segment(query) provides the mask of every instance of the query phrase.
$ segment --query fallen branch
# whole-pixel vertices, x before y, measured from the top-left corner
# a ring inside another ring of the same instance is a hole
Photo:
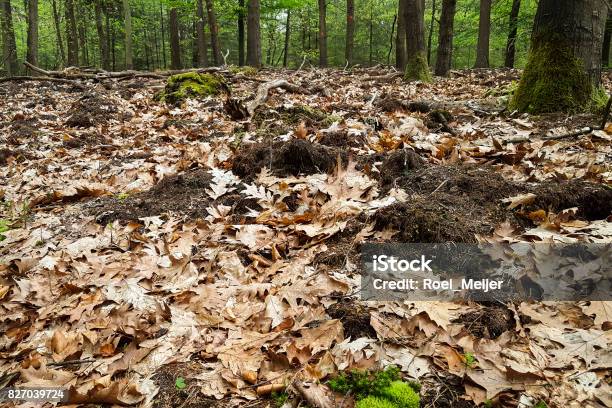
[[[312,93],[303,87],[292,84],[287,81],[282,79],[274,80],[273,81],[267,82],[259,86],[256,93],[255,98],[247,104],[247,112],[252,116],[256,109],[260,106],[266,102],[269,96],[269,92],[273,89],[277,88],[281,88],[293,93],[307,94],[307,95]]]
[[[71,85],[82,90],[86,89],[83,85],[74,80],[67,79],[63,78],[57,78],[46,76],[32,77],[34,76],[14,76],[12,77],[0,78],[0,83],[11,82],[25,82],[30,81],[47,82],[51,82]]]

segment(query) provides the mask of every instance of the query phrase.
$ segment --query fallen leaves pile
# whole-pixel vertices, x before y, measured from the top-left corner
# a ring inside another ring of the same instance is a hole
[[[546,141],[542,136],[568,133],[601,120],[595,115],[530,117],[503,110],[503,102],[519,71],[466,71],[431,84],[403,83],[383,68],[342,71],[261,71],[254,77],[230,77],[233,97],[252,98],[261,82],[280,78],[316,91],[298,94],[276,88],[249,120],[230,120],[222,96],[187,101],[181,106],[167,106],[152,100],[160,81],[139,80],[89,85],[85,92],[60,84],[3,84],[0,88],[0,221],[7,227],[0,234],[0,386],[56,386],[70,389],[70,402],[150,406],[165,392],[161,377],[172,367],[182,367],[190,398],[219,400],[218,406],[267,406],[265,396],[296,381],[323,381],[343,369],[379,369],[392,363],[400,367],[404,376],[421,382],[424,406],[474,406],[487,402],[528,407],[543,399],[551,406],[611,407],[612,307],[611,302],[469,303],[361,301],[358,297],[359,246],[364,242],[410,241],[410,237],[446,238],[456,224],[467,242],[611,241],[612,128],[577,137]],[[544,197],[538,187],[570,181],[576,182],[572,195]],[[493,180],[501,186],[484,189],[461,180]],[[402,214],[421,231],[409,231],[397,214]],[[427,178],[438,169],[449,170],[443,178]],[[419,189],[411,177],[416,171],[425,182]],[[433,219],[440,231],[420,222]],[[527,191],[515,186],[537,186]]]

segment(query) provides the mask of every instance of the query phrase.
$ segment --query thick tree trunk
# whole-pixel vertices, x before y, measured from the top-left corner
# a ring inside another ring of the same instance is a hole
[[[318,0],[319,18],[319,36],[318,34],[319,42],[319,67],[326,67],[328,63],[327,46],[327,41],[326,18],[326,0]]]
[[[407,0],[398,0],[397,26],[396,47],[396,67],[401,71],[405,70],[406,64],[406,14]]]
[[[103,19],[102,0],[95,0],[95,6],[96,30],[97,30],[99,46],[100,60],[101,65],[104,70],[110,70],[110,62],[108,46],[104,28]]]
[[[129,70],[133,69],[133,53],[132,30],[132,25],[131,10],[129,0],[123,0],[123,7],[125,23],[125,50],[126,68]]]
[[[290,39],[291,17],[291,10],[287,9],[286,23],[285,30],[284,50],[283,51],[283,67],[287,68],[288,64],[289,45]]]
[[[475,68],[489,68],[489,48],[491,24],[490,20],[491,14],[491,8],[492,0],[480,0],[480,10],[479,27],[476,62],[475,63]]]
[[[349,66],[353,65],[354,44],[355,26],[355,5],[354,0],[346,0],[346,37],[345,54],[345,58]]]
[[[200,67],[204,67],[208,66],[208,50],[205,31],[206,19],[205,15],[204,10],[203,0],[197,0],[197,17],[196,28],[197,32],[196,37],[197,37],[198,65]]]
[[[6,71],[8,76],[16,76],[19,72],[19,67],[15,37],[15,34],[13,25],[11,4],[10,0],[0,0],[0,5],[1,7],[0,14],[2,30],[3,48],[3,59]]]
[[[26,60],[35,66],[38,66],[38,41],[39,43],[38,34],[38,0],[28,0],[28,25],[27,48],[27,53]]]
[[[443,0],[439,27],[439,37],[435,71],[435,74],[441,76],[447,76],[451,68],[452,60],[453,41],[454,31],[454,19],[457,0]]]
[[[407,0],[406,15],[406,41],[407,45],[406,60],[406,66],[404,78],[409,81],[418,80],[426,82],[431,81],[431,74],[428,66],[425,45],[424,20],[424,0]]]
[[[215,66],[220,66],[222,62],[222,58],[220,46],[219,35],[219,30],[213,4],[213,0],[206,0],[206,6],[208,17],[208,21],[210,30],[211,40],[211,46],[213,55],[213,59]]]
[[[57,7],[56,0],[52,0],[52,8],[55,28],[56,36],[56,43],[59,53],[61,60],[62,65],[66,64],[66,57],[64,49],[64,46],[61,33],[60,19],[60,15]]]
[[[505,55],[505,67],[513,68],[515,61],[516,46],[516,42],[518,27],[518,18],[521,4],[521,0],[513,0],[513,2],[509,20],[509,31]]]
[[[244,0],[239,0],[238,23],[238,65],[242,67],[245,63],[245,24],[244,20],[245,16],[245,5]]]
[[[66,31],[67,40],[68,56],[67,62],[69,66],[77,66],[78,64],[79,49],[78,44],[78,34],[77,27],[74,10],[73,0],[66,0],[65,3]]]
[[[612,15],[609,10],[606,23],[602,51],[602,65],[605,67],[609,67],[610,52],[610,48],[612,35]]]
[[[262,64],[261,41],[260,18],[260,0],[248,0],[247,25],[247,64],[254,67],[260,67]]]
[[[535,19],[529,60],[511,104],[511,108],[524,112],[538,113],[559,111],[572,112],[590,109],[592,92],[600,83],[602,44],[608,11],[607,0],[540,0]]]
[[[432,0],[432,12],[428,36],[427,53],[427,58],[428,64],[431,64],[431,60],[432,44],[434,28],[435,23],[436,11],[437,11],[436,6],[436,0]]]
[[[179,32],[179,28],[178,13],[176,8],[172,7],[169,11],[169,34],[170,40],[171,62],[171,69],[182,69],[181,57],[180,36]]]

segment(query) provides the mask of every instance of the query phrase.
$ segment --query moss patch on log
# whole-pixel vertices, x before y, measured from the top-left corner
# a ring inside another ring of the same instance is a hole
[[[413,81],[432,82],[432,75],[429,69],[427,61],[427,57],[425,53],[421,52],[416,55],[412,58],[408,60],[405,71],[404,78],[407,81]]]
[[[590,78],[584,69],[582,61],[574,56],[570,48],[548,43],[542,43],[532,49],[528,62],[518,87],[509,105],[510,109],[535,114],[541,113],[562,112],[574,113],[589,110],[591,106],[591,99],[593,88]]]
[[[217,95],[228,88],[224,80],[219,76],[211,74],[202,74],[193,72],[170,76],[164,89],[155,96],[157,100],[171,104],[178,104],[186,99],[204,97],[212,95]]]

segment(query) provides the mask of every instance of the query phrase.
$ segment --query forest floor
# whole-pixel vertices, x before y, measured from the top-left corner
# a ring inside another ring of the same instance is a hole
[[[404,83],[385,68],[353,70],[263,70],[255,74],[226,74],[234,98],[249,99],[266,80],[285,79],[310,91],[302,94],[275,89],[249,120],[231,120],[223,96],[192,99],[177,107],[156,102],[152,97],[164,82],[145,78],[85,85],[86,89],[58,83],[0,83],[0,266],[0,385],[70,387],[70,402],[169,407],[275,407],[268,392],[302,380],[316,389],[339,370],[398,365],[404,377],[420,381],[422,407],[473,407],[483,404],[529,407],[542,400],[550,407],[611,407],[612,302],[472,303],[360,301],[357,293],[360,245],[364,242],[537,242],[542,240],[612,242],[612,127],[576,137],[546,140],[546,135],[560,135],[600,123],[599,114],[525,116],[503,110],[504,102],[520,75],[520,70],[465,70],[430,84]],[[609,76],[603,83],[612,90]]]

